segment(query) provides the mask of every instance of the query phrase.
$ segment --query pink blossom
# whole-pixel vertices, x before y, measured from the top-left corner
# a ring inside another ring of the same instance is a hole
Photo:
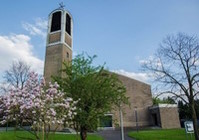
[[[0,105],[0,111],[3,115],[4,113],[3,119],[0,123],[5,123],[9,121],[24,119],[27,121],[29,121],[33,122],[32,126],[33,130],[35,125],[44,123],[45,125],[49,125],[53,124],[56,125],[56,123],[61,124],[67,120],[72,118],[76,113],[75,111],[76,109],[75,105],[77,101],[76,102],[71,99],[73,98],[66,98],[64,97],[65,95],[62,91],[58,90],[59,86],[57,83],[51,84],[50,82],[48,90],[45,87],[45,81],[43,77],[40,82],[37,74],[33,72],[29,75],[29,76],[25,85],[23,89],[12,89],[7,95],[3,96],[0,97],[0,102],[2,102]]]
[[[34,110],[31,112],[34,114],[37,112]]]

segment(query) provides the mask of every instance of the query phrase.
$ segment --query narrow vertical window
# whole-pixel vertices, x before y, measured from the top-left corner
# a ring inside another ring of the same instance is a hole
[[[67,51],[67,58],[69,58],[69,53]]]
[[[66,15],[66,28],[65,28],[67,33],[70,35],[71,35],[71,18],[67,13]]]
[[[51,28],[51,32],[59,30],[61,30],[61,11],[57,11],[59,12],[53,13],[52,18]]]

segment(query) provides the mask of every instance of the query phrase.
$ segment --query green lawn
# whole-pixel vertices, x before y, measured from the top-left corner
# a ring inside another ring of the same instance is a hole
[[[28,138],[33,138],[35,137],[30,134],[30,133],[22,131],[9,131],[7,132],[0,132],[0,140],[24,140],[26,139],[21,139],[16,136]],[[49,139],[50,140],[77,140],[77,138],[76,135],[70,134],[50,134]],[[88,139],[86,140],[103,140],[103,138],[99,136],[95,135],[88,135]],[[80,138],[78,139],[79,140],[80,140]]]
[[[186,136],[185,131],[184,129],[171,129],[163,130],[159,129],[161,130],[151,130],[139,131],[138,133],[136,132],[130,132],[128,135],[131,137],[136,139],[137,140],[186,140]],[[191,137],[189,133],[188,138],[190,140],[191,140]],[[194,136],[192,133],[192,140],[194,140]]]

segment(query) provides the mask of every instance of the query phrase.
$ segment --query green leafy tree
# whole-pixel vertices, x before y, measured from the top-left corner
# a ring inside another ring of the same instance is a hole
[[[173,98],[169,97],[161,99],[157,97],[153,97],[153,103],[154,105],[163,104],[176,104],[175,100]]]
[[[192,118],[191,115],[191,110],[188,104],[183,103],[182,101],[178,101],[179,115],[180,120],[183,119],[190,120]]]
[[[179,115],[181,120],[182,119],[188,120],[192,119],[191,114],[191,110],[189,106],[189,105],[184,102],[180,101],[178,101]],[[199,100],[195,100],[195,105],[196,111],[197,119],[199,119]]]
[[[58,82],[61,88],[71,97],[75,100],[78,100],[77,106],[77,114],[73,121],[74,123],[74,128],[78,131],[80,131],[80,136],[82,140],[86,140],[88,131],[92,131],[97,129],[99,122],[100,118],[101,118],[107,113],[111,111],[114,107],[118,108],[121,104],[128,103],[128,99],[125,95],[125,89],[122,83],[118,79],[116,75],[105,70],[103,66],[93,66],[93,59],[97,56],[90,57],[86,57],[82,54],[77,56],[72,61],[70,64],[64,63],[64,68],[61,74],[66,76],[64,78],[60,77],[54,77],[54,80]]]

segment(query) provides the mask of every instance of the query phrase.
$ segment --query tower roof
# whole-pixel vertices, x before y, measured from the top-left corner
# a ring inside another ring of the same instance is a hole
[[[69,13],[69,15],[73,21],[73,19],[72,14],[67,10],[64,8],[66,6],[62,5],[64,3],[61,4],[60,2],[60,7],[55,9],[51,12],[50,12],[48,16],[51,17],[49,16],[57,11],[59,11],[66,12],[68,15]]]

